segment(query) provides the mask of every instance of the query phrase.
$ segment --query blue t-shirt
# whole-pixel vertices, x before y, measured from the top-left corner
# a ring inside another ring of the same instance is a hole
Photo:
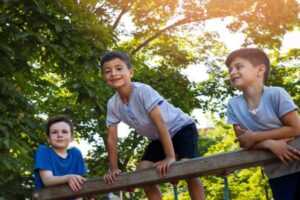
[[[132,92],[128,103],[124,104],[121,99],[118,93],[111,97],[108,102],[107,109],[107,119],[106,117],[107,126],[114,124],[118,124],[121,120],[122,121],[129,126],[135,129],[141,135],[145,136],[150,139],[154,140],[159,138],[155,125],[151,119],[149,113],[155,106],[159,105],[162,115],[163,119],[165,123],[168,128],[171,138],[173,136],[183,127],[194,122],[192,118],[180,109],[175,107],[171,104],[165,99],[156,91],[148,85],[141,83],[136,82],[132,82]]]
[[[35,188],[43,188],[45,187],[40,176],[39,171],[39,169],[52,171],[54,177],[55,176],[60,176],[69,174],[73,174],[82,175],[88,172],[87,171],[81,152],[80,151],[80,150],[74,147],[67,150],[67,154],[68,154],[66,158],[62,158],[62,157],[55,153],[53,149],[45,145],[40,145],[36,151],[35,154],[34,178],[35,180]]]
[[[269,87],[265,86],[264,91],[258,106],[252,111],[248,109],[247,103],[243,95],[236,96],[231,99],[228,104],[227,117],[227,123],[232,124],[239,124],[243,128],[250,131],[265,131],[280,128],[284,125],[281,119],[283,116],[289,112],[297,109],[297,107],[290,96],[283,88],[277,87]],[[269,178],[274,178],[293,173],[300,171],[300,161],[296,161],[289,164],[270,164],[264,165],[265,171]]]

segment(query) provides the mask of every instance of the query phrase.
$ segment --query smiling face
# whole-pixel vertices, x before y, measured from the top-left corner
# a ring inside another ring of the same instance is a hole
[[[130,85],[132,76],[133,76],[133,68],[128,69],[126,63],[118,58],[116,58],[114,59],[104,63],[102,68],[105,81],[106,81],[106,83],[115,89],[117,89],[117,90],[123,87],[128,86]]]
[[[262,65],[254,66],[251,62],[246,59],[240,58],[238,57],[233,60],[228,68],[230,76],[230,79],[231,83],[236,89],[243,90],[252,85],[259,83],[263,84],[265,68],[264,65]]]
[[[59,122],[53,123],[49,128],[49,134],[47,137],[47,141],[52,145],[53,149],[57,149],[62,150],[67,149],[71,141],[72,142],[74,138],[74,137],[69,124],[63,121],[61,121]]]

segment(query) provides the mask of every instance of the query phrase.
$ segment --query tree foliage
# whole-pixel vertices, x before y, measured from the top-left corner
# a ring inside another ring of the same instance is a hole
[[[228,51],[221,41],[217,33],[205,31],[205,21],[216,19],[231,19],[227,28],[233,32],[243,32],[246,37],[245,45],[258,45],[265,48],[271,48],[272,64],[272,74],[269,84],[283,86],[290,92],[298,106],[299,104],[299,50],[295,49],[283,55],[278,51],[285,33],[299,27],[299,3],[295,0],[256,0],[238,1],[218,0],[197,1],[155,0],[148,1],[132,0],[67,0],[63,1],[21,0],[0,0],[0,155],[0,198],[11,199],[23,199],[30,196],[32,189],[32,172],[34,151],[38,144],[45,142],[43,123],[47,117],[56,114],[66,114],[75,121],[77,138],[86,140],[94,147],[87,157],[90,177],[101,176],[107,171],[105,117],[107,100],[114,92],[104,84],[98,68],[100,56],[107,50],[116,49],[130,53],[135,69],[135,80],[150,84],[172,103],[189,113],[197,107],[210,112],[224,113],[227,99],[235,93],[228,83],[226,71],[222,68],[225,57]],[[134,170],[143,149],[147,142],[132,131],[127,138],[120,139],[119,144],[120,148],[119,163],[122,170]],[[208,67],[210,76],[207,81],[200,83],[192,82],[180,72],[190,64]],[[204,136],[199,142],[224,150],[228,149],[218,145],[218,138],[211,139]],[[141,199],[143,194],[136,193]],[[206,153],[206,147],[200,153]]]

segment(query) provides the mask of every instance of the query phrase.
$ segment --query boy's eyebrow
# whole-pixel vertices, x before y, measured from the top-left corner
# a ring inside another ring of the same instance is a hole
[[[119,66],[123,67],[123,65],[119,64],[115,64],[117,65],[113,65],[113,67],[118,67]],[[108,67],[103,66],[103,70],[104,69]]]

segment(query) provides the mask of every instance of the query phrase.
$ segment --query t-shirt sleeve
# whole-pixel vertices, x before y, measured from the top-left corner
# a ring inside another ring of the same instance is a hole
[[[275,106],[274,106],[277,113],[279,117],[281,117],[287,113],[293,110],[299,109],[298,108],[293,101],[291,97],[286,91],[285,89],[281,88],[278,87],[272,95],[274,99],[273,100]]]
[[[239,124],[238,119],[237,119],[233,109],[233,102],[234,101],[230,100],[227,107],[227,123],[230,124]]]
[[[113,105],[113,101],[111,98],[108,102],[107,107],[107,112],[106,123],[107,127],[111,125],[117,124],[121,121],[120,120],[115,112],[116,108],[117,107]]]
[[[141,99],[142,103],[147,111],[148,112],[149,112],[156,106],[161,104],[164,100],[164,98],[155,90],[150,86],[149,85],[145,85],[139,90],[138,94],[140,99]]]
[[[48,170],[52,171],[51,166],[51,158],[49,150],[49,147],[48,147],[44,145],[40,145],[36,151],[35,154],[35,164],[34,168],[35,172],[37,170],[43,169],[44,170]]]

